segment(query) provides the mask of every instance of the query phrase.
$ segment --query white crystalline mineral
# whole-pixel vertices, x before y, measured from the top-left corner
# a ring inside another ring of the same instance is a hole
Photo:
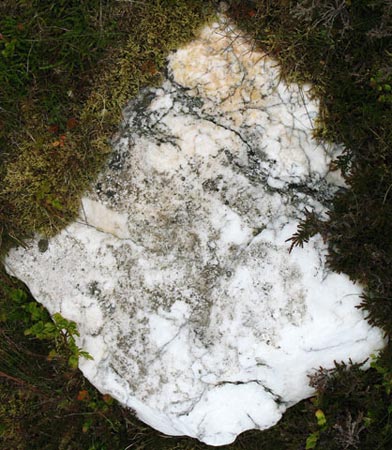
[[[335,361],[362,361],[384,344],[380,330],[368,326],[362,311],[355,308],[362,290],[345,276],[332,273],[325,267],[326,246],[318,235],[289,255],[287,239],[292,236],[305,207],[323,214],[342,180],[328,171],[329,163],[338,150],[318,144],[310,137],[318,106],[306,90],[279,82],[279,70],[274,61],[252,49],[251,44],[223,20],[203,30],[200,38],[169,56],[168,77],[161,87],[146,89],[124,109],[125,119],[111,159],[94,187],[83,200],[80,219],[50,241],[47,251],[40,251],[37,238],[28,249],[12,249],[6,261],[9,272],[26,282],[34,295],[52,313],[58,312],[77,322],[81,336],[78,344],[94,357],[94,361],[80,360],[80,367],[88,379],[103,392],[108,393],[135,410],[142,420],[168,435],[190,435],[212,445],[231,443],[244,429],[273,427],[288,407],[312,394],[307,377],[320,366],[333,367]]]

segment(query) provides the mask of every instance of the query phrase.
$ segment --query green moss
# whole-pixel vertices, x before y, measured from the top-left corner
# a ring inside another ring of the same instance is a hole
[[[96,82],[96,88],[88,100],[83,112],[83,117],[89,123],[98,125],[103,122],[113,127],[117,127],[122,109],[126,101],[136,94],[143,85],[160,82],[160,75],[165,65],[165,59],[169,51],[174,50],[195,36],[197,31],[208,19],[213,17],[210,3],[197,0],[192,1],[160,2],[151,2],[136,5],[133,11],[132,26],[132,32],[125,46],[119,50],[115,58],[111,57],[109,64],[104,64],[105,68]]]
[[[120,123],[122,107],[146,84],[159,83],[168,52],[194,37],[199,27],[213,16],[212,2],[197,0],[185,1],[109,2],[95,1],[89,2],[44,2],[40,1],[22,2],[4,2],[0,9],[0,85],[2,89],[2,108],[0,112],[0,143],[2,150],[0,161],[0,230],[4,239],[18,242],[35,231],[49,236],[56,233],[75,217],[79,209],[80,196],[87,189],[110,152],[109,139]]]

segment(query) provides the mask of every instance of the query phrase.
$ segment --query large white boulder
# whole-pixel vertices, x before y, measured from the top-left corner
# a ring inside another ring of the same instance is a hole
[[[305,88],[279,82],[279,69],[271,58],[252,50],[252,43],[223,20],[203,30],[200,38],[169,56],[167,79],[161,87],[145,89],[125,109],[123,123],[110,160],[91,191],[84,196],[80,219],[49,241],[47,250],[34,239],[27,248],[12,249],[6,260],[8,271],[27,283],[35,297],[53,313],[57,312],[77,322],[81,336],[78,342],[95,360],[80,360],[80,369],[96,387],[134,409],[142,420],[168,435],[190,435],[212,445],[231,443],[240,432],[253,428],[262,429],[273,426],[288,407],[313,394],[307,377],[322,365],[330,369],[335,361],[361,361],[384,345],[380,330],[370,327],[357,307],[361,288],[325,267],[326,246],[318,235],[302,248],[296,248],[289,254],[290,239],[306,206],[323,214],[342,180],[329,172],[329,163],[339,149],[315,143],[311,135],[318,107]]]

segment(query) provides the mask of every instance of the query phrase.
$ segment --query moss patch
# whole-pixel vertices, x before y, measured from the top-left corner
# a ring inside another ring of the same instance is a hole
[[[186,1],[110,2],[95,0],[90,2],[60,1],[2,2],[0,9],[0,80],[2,104],[0,111],[0,144],[2,149],[0,163],[0,229],[4,239],[10,238],[18,242],[35,231],[50,236],[57,232],[77,215],[81,193],[89,187],[110,150],[109,139],[121,120],[121,110],[129,99],[145,84],[159,83],[167,53],[193,37],[200,26],[213,16],[212,2],[197,0]]]

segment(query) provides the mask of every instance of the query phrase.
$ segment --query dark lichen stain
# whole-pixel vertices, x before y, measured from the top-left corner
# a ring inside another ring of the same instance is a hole
[[[38,248],[41,253],[43,253],[47,251],[49,246],[49,242],[48,239],[40,239],[38,242]]]

